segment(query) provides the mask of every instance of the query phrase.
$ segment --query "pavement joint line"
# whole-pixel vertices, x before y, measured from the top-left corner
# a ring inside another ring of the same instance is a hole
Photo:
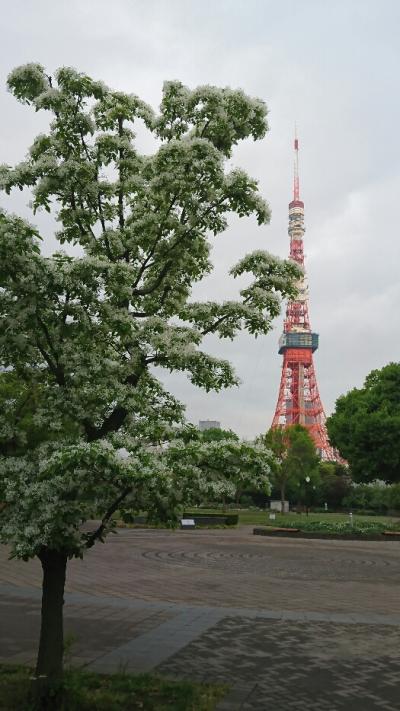
[[[192,641],[212,627],[225,616],[223,610],[203,617],[202,625],[182,624],[181,615],[171,619],[133,639],[101,657],[98,661],[88,665],[91,669],[100,671],[103,667],[121,666],[128,665],[142,672],[150,671],[179,651]],[[185,621],[189,619],[189,615],[187,611],[182,615]]]
[[[202,628],[202,621],[214,613],[219,617],[225,617],[236,616],[253,618],[257,617],[298,622],[331,622],[355,625],[360,624],[377,625],[400,626],[400,615],[388,615],[375,613],[367,614],[306,611],[286,610],[273,610],[255,608],[194,605],[157,601],[93,595],[83,593],[65,592],[66,611],[68,614],[68,605],[90,606],[91,610],[95,608],[118,608],[128,610],[147,610],[157,612],[171,612],[176,614],[172,620],[181,626],[186,618],[192,626],[198,619],[200,628]],[[22,587],[0,583],[0,596],[11,597],[23,600],[28,599],[41,600],[41,589],[34,587]]]
[[[231,687],[227,694],[225,696],[217,705],[215,711],[240,711],[244,703],[249,699],[251,695],[257,687],[257,683],[252,682],[247,684],[241,682]]]

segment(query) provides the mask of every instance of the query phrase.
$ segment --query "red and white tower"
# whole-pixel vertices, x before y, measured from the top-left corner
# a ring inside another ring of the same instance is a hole
[[[287,304],[283,333],[279,341],[279,353],[283,355],[283,364],[278,399],[272,427],[284,427],[294,424],[301,424],[309,430],[321,459],[327,461],[335,461],[341,458],[330,445],[325,425],[326,418],[320,397],[313,362],[313,354],[318,348],[319,335],[311,331],[308,308],[308,289],[305,271],[298,284],[298,296]],[[304,269],[303,237],[305,232],[304,223],[304,202],[300,200],[298,158],[298,140],[295,136],[294,145],[294,175],[293,198],[289,205],[289,216],[290,258],[295,261]]]

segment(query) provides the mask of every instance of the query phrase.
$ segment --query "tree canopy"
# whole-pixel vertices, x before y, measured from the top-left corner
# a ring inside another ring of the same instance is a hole
[[[9,397],[3,386],[0,414],[0,498],[4,504],[0,513],[0,537],[21,559],[39,555],[44,571],[41,650],[47,649],[47,663],[38,665],[38,674],[50,676],[58,667],[63,641],[53,636],[47,590],[58,589],[57,605],[62,605],[63,584],[46,586],[54,570],[62,581],[68,556],[79,556],[111,529],[113,512],[127,508],[174,520],[179,509],[206,492],[231,490],[230,476],[243,464],[257,477],[268,475],[270,453],[234,442],[173,443],[175,430],[184,422],[184,408],[155,375],[154,366],[186,373],[192,382],[208,391],[235,385],[239,382],[229,362],[209,355],[200,346],[209,333],[232,340],[243,329],[256,336],[267,333],[280,310],[281,299],[295,296],[299,266],[259,250],[245,256],[229,270],[232,278],[243,277],[237,300],[197,302],[191,296],[192,286],[212,271],[209,240],[225,230],[229,215],[254,216],[261,226],[269,221],[269,208],[258,192],[257,182],[239,168],[225,168],[235,146],[245,138],[261,139],[267,131],[266,104],[237,90],[205,86],[190,90],[177,81],[165,83],[159,113],[135,95],[111,90],[102,83],[65,66],[50,77],[40,64],[29,64],[14,70],[8,78],[8,88],[20,102],[50,115],[49,131],[36,137],[24,161],[15,167],[0,166],[0,186],[8,193],[15,188],[31,190],[33,214],[41,208],[53,214],[59,226],[55,236],[65,248],[49,256],[41,248],[43,238],[36,227],[17,216],[0,210],[0,365],[12,370],[16,396]],[[134,134],[147,129],[153,138],[154,152],[140,153]],[[95,530],[84,531],[81,524],[92,518],[101,518]],[[32,394],[32,405],[23,405],[24,392]],[[25,407],[26,418],[19,417],[20,407]],[[49,639],[56,645],[49,654]]]
[[[203,430],[188,424],[177,433],[177,440],[174,446],[180,441],[186,444],[182,461],[201,462],[201,466],[211,477],[215,478],[218,472],[224,471],[229,480],[230,490],[226,487],[219,492],[214,492],[213,501],[221,500],[225,502],[226,498],[234,498],[238,501],[243,491],[249,488],[265,494],[270,494],[270,480],[271,468],[275,461],[275,457],[270,450],[266,450],[261,441],[255,443],[241,440],[235,432],[221,428],[210,428]],[[182,457],[183,450],[181,445],[177,451]]]
[[[271,461],[272,479],[273,486],[280,492],[283,513],[285,496],[289,488],[297,499],[308,499],[308,483],[311,487],[315,486],[318,475],[317,471],[318,459],[314,443],[307,429],[301,425],[296,424],[285,427],[272,428],[260,439],[273,454],[275,459]]]
[[[388,483],[400,481],[400,363],[391,363],[379,370],[374,370],[368,375],[362,388],[355,388],[337,399],[335,411],[327,420],[327,427],[331,443],[338,448],[342,456],[348,461],[353,478],[360,482],[367,482],[379,479]]]
[[[212,332],[223,338],[232,338],[243,328],[256,335],[267,332],[280,307],[280,298],[294,294],[298,267],[259,251],[246,256],[230,270],[233,277],[249,275],[238,301],[197,303],[190,299],[192,285],[210,272],[209,237],[225,230],[229,213],[255,216],[260,224],[269,221],[269,208],[257,191],[257,183],[238,168],[226,173],[223,165],[240,139],[263,137],[267,128],[265,104],[238,91],[205,86],[191,91],[178,82],[166,82],[158,115],[138,97],[114,91],[71,68],[61,68],[51,79],[40,65],[32,64],[13,70],[8,80],[9,89],[21,102],[51,113],[50,130],[36,138],[25,160],[14,168],[1,166],[1,184],[8,193],[14,188],[31,188],[33,212],[41,208],[53,213],[59,223],[58,242],[80,246],[81,257],[60,251],[50,257],[42,255],[38,230],[19,217],[0,212],[1,307],[1,359],[32,392],[39,387],[41,394],[34,420],[56,437],[38,447],[28,463],[2,460],[3,494],[7,498],[13,533],[7,532],[17,555],[28,555],[53,542],[51,527],[32,528],[27,549],[25,535],[18,544],[19,517],[12,515],[23,489],[25,500],[40,471],[43,498],[54,498],[53,472],[58,468],[59,486],[57,501],[74,489],[76,519],[69,518],[68,539],[71,525],[78,525],[86,516],[87,494],[75,488],[72,471],[91,472],[90,490],[99,510],[109,509],[110,498],[125,490],[124,478],[140,471],[158,470],[146,445],[165,436],[166,431],[183,419],[183,408],[154,375],[152,365],[186,372],[192,382],[210,391],[238,383],[229,362],[210,356],[199,348],[204,336]],[[143,124],[159,142],[153,155],[140,154],[135,144],[135,127]],[[115,492],[94,473],[102,460],[104,472],[121,471]],[[15,415],[16,401],[7,399],[0,418],[3,429]],[[130,474],[128,461],[118,462],[116,453],[123,446],[136,458]],[[66,419],[76,424],[74,431],[64,426]],[[68,551],[81,555],[80,543]],[[86,502],[79,514],[79,501]]]
[[[320,481],[318,495],[321,504],[327,503],[329,507],[335,509],[340,507],[344,499],[351,489],[351,479],[349,475],[348,468],[340,463],[334,462],[320,461],[318,469]]]
[[[239,436],[231,430],[227,430],[217,427],[213,427],[201,430],[190,423],[179,431],[179,436],[183,441],[187,442],[195,440],[205,442],[215,442],[229,440],[239,441]]]

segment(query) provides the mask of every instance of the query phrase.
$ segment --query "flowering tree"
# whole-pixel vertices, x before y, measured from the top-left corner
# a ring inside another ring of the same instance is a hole
[[[245,441],[240,441],[238,436],[231,430],[212,428],[201,431],[191,425],[180,430],[178,439],[170,444],[168,451],[168,457],[173,468],[180,466],[185,471],[189,471],[191,466],[198,467],[202,473],[207,473],[207,483],[214,481],[219,483],[219,491],[214,488],[212,500],[222,499],[225,503],[226,497],[239,499],[242,491],[249,488],[267,493],[270,493],[270,474],[276,460],[274,455],[271,451],[266,449],[262,441],[256,443]],[[197,503],[202,503],[205,497],[200,496]],[[195,501],[195,492],[193,491],[192,500]],[[221,473],[225,475],[221,481]],[[202,490],[198,486],[199,494]]]
[[[103,84],[69,68],[62,68],[51,78],[39,64],[29,64],[12,71],[7,86],[19,101],[51,115],[49,130],[36,138],[25,160],[14,168],[0,167],[0,185],[8,193],[14,188],[31,189],[33,211],[44,209],[54,214],[59,225],[56,236],[60,244],[75,245],[78,249],[43,256],[38,230],[18,217],[0,212],[0,363],[13,371],[22,391],[35,394],[30,417],[39,434],[32,439],[26,437],[16,410],[20,398],[6,397],[1,407],[0,528],[2,541],[11,544],[12,555],[25,559],[38,556],[43,568],[42,623],[37,674],[50,678],[62,673],[62,603],[67,559],[81,555],[110,530],[112,515],[117,509],[148,510],[151,516],[168,516],[207,489],[229,487],[229,470],[224,467],[223,444],[211,472],[198,452],[180,445],[161,452],[151,445],[170,437],[171,428],[183,420],[183,408],[155,376],[152,366],[186,372],[193,383],[207,390],[218,390],[238,383],[230,363],[210,356],[199,348],[206,334],[233,339],[242,328],[255,335],[267,333],[280,308],[280,298],[294,296],[298,266],[260,251],[248,255],[231,269],[232,278],[248,275],[237,301],[199,303],[190,299],[192,285],[210,272],[209,237],[225,231],[229,213],[245,216],[255,215],[260,225],[269,221],[269,209],[257,191],[257,183],[241,170],[224,170],[233,147],[245,138],[262,139],[267,129],[265,104],[237,91],[206,86],[190,91],[178,82],[166,82],[158,115],[135,95],[112,91]],[[155,137],[153,155],[141,155],[135,144],[135,126],[143,126]],[[267,474],[267,460],[259,453],[253,455],[253,472]],[[100,517],[101,521],[92,531],[81,531],[84,521]]]

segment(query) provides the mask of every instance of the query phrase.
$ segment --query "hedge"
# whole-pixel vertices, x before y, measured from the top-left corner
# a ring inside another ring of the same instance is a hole
[[[222,512],[218,513],[211,513],[195,511],[184,512],[182,518],[187,519],[193,519],[197,522],[201,523],[201,520],[209,519],[214,520],[212,519],[224,520],[225,525],[234,526],[238,524],[239,520],[239,515],[237,514],[226,513]]]

